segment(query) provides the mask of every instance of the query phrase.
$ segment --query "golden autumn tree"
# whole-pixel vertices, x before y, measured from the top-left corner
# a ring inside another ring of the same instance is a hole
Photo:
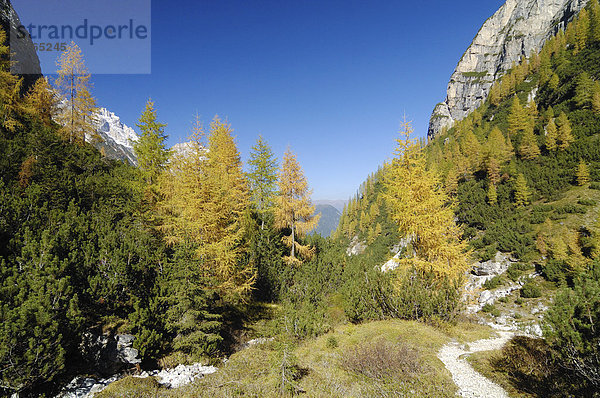
[[[500,175],[500,167],[512,157],[512,147],[506,140],[502,132],[498,127],[493,127],[484,146],[484,163],[490,180],[495,184],[499,181]]]
[[[461,230],[454,221],[454,208],[442,186],[436,173],[427,169],[425,155],[420,145],[409,137],[413,131],[410,122],[402,123],[401,138],[397,140],[398,144],[395,155],[384,176],[385,196],[393,220],[398,226],[400,233],[412,237],[414,253],[413,257],[400,260],[402,266],[406,269],[412,266],[427,272],[432,271],[439,276],[459,277],[468,269],[466,242],[461,240]]]
[[[23,80],[18,76],[11,73],[11,66],[15,63],[11,59],[11,54],[7,39],[7,34],[0,27],[0,125],[10,131],[15,131],[16,128],[21,126],[18,115],[20,114],[23,108],[21,96],[21,91]]]
[[[527,185],[527,182],[523,174],[518,174],[515,183],[515,206],[519,207],[526,206],[529,202],[531,194]]]
[[[519,148],[519,153],[521,157],[526,160],[531,160],[537,158],[540,154],[540,150],[535,136],[533,130],[533,126],[528,126],[525,130]]]
[[[510,110],[508,117],[508,136],[509,140],[514,139],[519,132],[525,131],[529,123],[528,116],[519,99],[515,94],[513,101],[511,105]]]
[[[555,151],[557,148],[557,141],[558,137],[557,128],[553,118],[550,119],[546,127],[546,132],[545,143],[547,151]]]
[[[194,246],[196,256],[200,263],[196,272],[200,274],[202,280],[209,281],[217,290],[226,295],[243,296],[249,292],[254,282],[256,275],[253,265],[244,260],[246,249],[244,238],[246,232],[244,218],[249,205],[249,197],[247,183],[242,167],[241,159],[229,124],[216,117],[210,124],[210,131],[206,142],[199,121],[194,125],[188,150],[174,156],[171,161],[169,170],[162,175],[160,186],[164,197],[162,205],[162,224],[160,228],[165,234],[166,242],[171,245],[181,244]]]
[[[278,228],[290,230],[290,235],[282,237],[284,244],[290,248],[290,255],[283,258],[288,265],[298,266],[303,262],[297,256],[307,259],[312,258],[315,249],[308,245],[303,245],[297,240],[315,228],[321,215],[314,215],[315,209],[310,197],[312,192],[294,153],[288,148],[285,154],[279,176],[279,192],[276,198],[275,215],[275,224]]]
[[[86,136],[93,136],[96,134],[94,126],[94,117],[96,110],[96,103],[90,92],[91,86],[90,80],[91,76],[85,65],[81,49],[73,41],[58,59],[57,64],[59,68],[57,72],[58,76],[55,82],[56,88],[63,102],[61,110],[57,116],[57,122],[63,126],[61,130],[63,137],[71,142],[83,144]]]
[[[566,150],[574,140],[572,133],[572,128],[569,120],[565,112],[561,112],[561,113],[557,119],[558,130],[557,137],[558,148],[561,150]]]
[[[495,206],[497,203],[497,190],[495,185],[492,181],[489,185],[487,193],[488,201],[488,202],[491,206]]]
[[[590,173],[588,165],[581,159],[580,160],[576,169],[576,175],[577,185],[582,186],[590,182]]]
[[[53,118],[58,114],[58,100],[56,92],[45,77],[39,77],[25,98],[26,109],[29,113],[38,117],[45,125],[49,126],[52,124]]]

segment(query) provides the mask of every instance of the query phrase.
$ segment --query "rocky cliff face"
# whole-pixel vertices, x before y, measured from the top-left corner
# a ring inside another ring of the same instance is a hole
[[[532,50],[539,51],[546,40],[567,24],[586,4],[588,0],[508,0],[496,13],[485,22],[469,47],[460,60],[449,82],[446,99],[435,107],[430,120],[428,136],[431,140],[445,127],[450,127],[454,122],[462,119],[475,109],[486,99],[493,81],[510,69],[513,62],[517,63],[524,57],[529,56]]]
[[[132,164],[138,164],[133,149],[133,143],[138,140],[138,136],[132,128],[122,123],[119,117],[105,108],[99,108],[95,118],[95,123],[98,134],[102,140],[96,142],[90,137],[86,137],[86,140],[94,142],[94,144],[98,149],[103,148],[106,155],[110,158],[121,160],[126,160]]]
[[[0,0],[0,23],[2,28],[8,35],[12,61],[16,61],[11,68],[12,73],[23,75],[24,79],[25,87],[27,87],[41,76],[41,69],[38,57],[30,37],[26,36],[21,38],[17,31],[21,23],[16,12],[8,0]]]

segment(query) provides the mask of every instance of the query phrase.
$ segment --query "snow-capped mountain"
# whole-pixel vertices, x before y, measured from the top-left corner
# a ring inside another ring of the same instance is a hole
[[[95,146],[99,148],[103,148],[106,155],[111,158],[124,159],[133,164],[137,163],[133,150],[133,144],[139,137],[135,131],[130,127],[122,123],[119,117],[112,112],[105,108],[99,108],[95,118],[95,123],[97,127],[97,132],[101,139],[100,142],[96,142]],[[90,141],[90,137],[85,137]]]

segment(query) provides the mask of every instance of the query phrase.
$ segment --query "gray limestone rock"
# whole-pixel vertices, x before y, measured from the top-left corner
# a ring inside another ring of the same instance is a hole
[[[429,140],[435,138],[444,127],[451,127],[455,121],[461,120],[478,107],[487,97],[492,83],[510,69],[513,63],[517,63],[524,57],[528,57],[532,50],[539,51],[546,40],[567,24],[586,4],[588,0],[507,0],[494,15],[485,22],[469,47],[462,56],[448,84],[446,100],[435,107],[431,117],[428,133]]]

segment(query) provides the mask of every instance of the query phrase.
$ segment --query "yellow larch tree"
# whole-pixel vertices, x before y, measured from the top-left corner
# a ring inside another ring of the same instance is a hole
[[[25,98],[26,109],[29,113],[38,117],[45,125],[49,126],[52,124],[53,118],[58,114],[58,99],[54,89],[45,77],[39,77]]]
[[[588,165],[581,159],[580,158],[576,171],[576,175],[577,185],[582,186],[590,182],[590,173]]]
[[[245,215],[249,207],[249,196],[246,178],[243,172],[241,159],[229,124],[216,117],[211,121],[207,142],[204,142],[204,134],[198,121],[194,126],[189,150],[174,156],[167,172],[162,175],[161,188],[165,198],[162,206],[163,222],[161,227],[169,244],[190,244],[194,246],[204,279],[212,281],[215,288],[225,295],[245,296],[251,289],[257,275],[252,264],[244,260],[246,248],[244,238],[246,232]]]
[[[21,124],[18,117],[21,112],[23,107],[21,97],[21,91],[23,80],[18,76],[11,73],[11,66],[15,63],[11,59],[11,55],[10,48],[8,44],[7,35],[0,27],[0,125],[10,131],[15,131]]]
[[[561,113],[557,119],[558,130],[557,137],[558,148],[561,150],[566,150],[574,140],[572,133],[572,128],[569,120],[565,112],[561,112]]]
[[[285,153],[278,180],[279,188],[275,209],[275,225],[282,229],[289,229],[290,234],[283,237],[284,244],[290,248],[290,255],[283,258],[287,265],[299,266],[303,262],[298,256],[308,260],[314,255],[315,249],[308,245],[303,245],[299,243],[298,239],[304,236],[317,226],[321,214],[314,216],[315,208],[310,199],[312,192],[294,153],[289,148]]]
[[[439,276],[459,277],[469,268],[466,242],[461,240],[461,230],[454,221],[454,206],[442,186],[436,173],[427,169],[425,155],[420,145],[409,137],[413,131],[410,122],[403,121],[400,133],[402,137],[397,140],[398,144],[394,157],[384,173],[385,198],[391,212],[392,219],[397,225],[401,234],[412,237],[414,256],[399,260],[401,268],[406,269],[413,267],[422,271],[433,272]]]
[[[555,151],[557,148],[557,127],[555,123],[553,118],[551,118],[548,123],[546,127],[546,134],[545,141],[546,149],[549,151]]]
[[[518,174],[515,183],[515,206],[520,207],[528,205],[531,194],[527,185],[527,182],[523,174]]]
[[[94,117],[96,110],[96,103],[90,92],[91,85],[90,80],[91,76],[85,65],[81,49],[72,41],[63,54],[60,57],[57,62],[59,68],[57,72],[58,76],[55,82],[56,88],[63,102],[61,108],[61,110],[57,116],[57,122],[63,126],[61,130],[63,137],[71,142],[83,144],[87,135],[91,137],[96,134],[94,126]]]

